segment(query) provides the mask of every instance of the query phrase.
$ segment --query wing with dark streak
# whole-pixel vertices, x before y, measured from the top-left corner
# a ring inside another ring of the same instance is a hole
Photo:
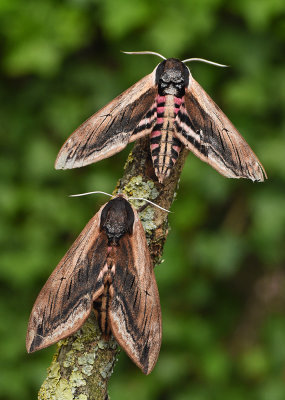
[[[136,127],[131,135],[130,139],[129,137],[129,142],[132,142],[144,136],[151,134],[152,131],[155,125],[157,118],[157,105],[155,100],[154,102],[143,118]]]
[[[120,345],[128,355],[142,370],[146,374],[150,373],[156,363],[159,353],[161,342],[161,315],[159,297],[157,286],[143,228],[135,211],[136,218],[134,224],[133,235],[126,235],[120,240],[120,244],[116,249],[117,253],[116,272],[113,283],[114,291],[114,296],[109,311],[109,318],[113,334]]]
[[[105,235],[99,235],[99,224],[101,212],[100,210],[89,222],[53,272],[42,289],[33,307],[29,322],[26,343],[27,351],[32,352],[48,346],[70,335],[80,328],[92,309],[93,299],[99,296],[102,292],[104,288],[100,272],[104,265],[107,252],[107,240]]]
[[[124,92],[92,116],[77,129],[72,134],[62,147],[57,157],[55,164],[55,169],[68,169],[81,167],[108,157],[120,151],[127,145],[130,140],[131,134],[153,105],[157,91],[155,84],[155,74],[153,72],[140,80],[130,88]],[[136,138],[142,136],[148,132],[141,132]]]
[[[247,178],[253,181],[263,181],[267,177],[264,168],[248,144],[220,109],[196,81],[192,78],[191,85],[185,90],[185,104],[181,106],[176,118],[177,136],[186,147],[202,160],[209,164],[224,176],[232,178]]]

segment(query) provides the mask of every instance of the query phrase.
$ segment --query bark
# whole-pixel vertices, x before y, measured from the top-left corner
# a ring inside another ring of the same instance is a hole
[[[106,342],[102,337],[94,315],[91,315],[87,321],[77,333],[58,343],[58,347],[48,371],[48,375],[40,390],[38,399],[43,400],[49,399],[58,400],[108,400],[107,384],[113,370],[119,351],[119,347],[113,338]],[[150,200],[162,207],[169,209],[173,201],[187,152],[184,148],[169,178],[162,184],[158,182],[153,169],[149,146],[149,138],[143,138],[136,143],[128,157],[124,170],[124,175],[119,181],[114,193],[123,192],[129,197],[142,197]],[[133,204],[139,211],[140,218],[145,230],[152,259],[155,266],[160,262],[164,245],[168,232],[168,213],[142,201],[134,200]]]

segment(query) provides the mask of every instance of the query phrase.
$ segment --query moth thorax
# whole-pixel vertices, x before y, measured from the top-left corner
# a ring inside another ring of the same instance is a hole
[[[167,69],[161,76],[159,80],[158,91],[160,95],[173,95],[178,97],[182,97],[185,93],[185,81],[182,72],[178,70],[174,69]]]
[[[108,245],[114,246],[118,246],[119,245],[119,241],[127,232],[128,234],[128,230],[125,224],[120,223],[120,221],[114,221],[112,222],[107,220],[102,227],[102,230],[106,233],[108,240]]]
[[[156,70],[156,82],[158,86],[158,91],[159,95],[163,96],[168,95],[173,95],[177,97],[182,97],[185,92],[185,87],[187,87],[189,83],[189,70],[184,64],[184,63],[177,59],[168,59],[159,64]]]
[[[117,246],[119,241],[121,237],[128,233],[131,235],[133,226],[134,218],[134,214],[132,209],[129,203],[122,197],[118,197],[110,201],[109,201],[102,211],[101,216],[100,229],[106,233],[108,240],[108,244],[111,245]]]

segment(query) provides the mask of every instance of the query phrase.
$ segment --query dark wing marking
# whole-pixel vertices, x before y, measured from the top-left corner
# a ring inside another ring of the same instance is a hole
[[[92,308],[93,300],[101,294],[104,288],[102,280],[102,273],[100,273],[104,265],[108,246],[106,235],[99,234],[100,218],[102,207],[97,214],[91,219],[74,243],[53,272],[42,289],[33,307],[29,322],[26,343],[27,351],[32,352],[48,346],[70,335],[79,329],[88,316]]]
[[[108,157],[122,150],[127,144],[133,131],[151,107],[154,101],[157,90],[155,86],[155,74],[152,73],[143,78],[112,101],[88,119],[77,129],[72,134],[62,147],[57,157],[55,164],[55,169],[67,169],[81,167]]]
[[[114,296],[109,311],[109,319],[113,334],[120,345],[134,362],[145,374],[149,374],[153,368],[158,358],[161,342],[161,316],[159,296],[154,273],[143,228],[136,211],[134,209],[135,217],[133,235],[125,235],[120,241],[120,245],[116,248],[117,252],[116,272],[113,284],[114,290]]]
[[[254,181],[262,181],[267,178],[266,173],[262,165],[248,144],[220,109],[196,81],[192,78],[190,85],[185,92],[185,105],[181,107],[176,118],[177,136],[186,147],[202,160],[209,164],[224,176],[232,178],[248,178]]]
[[[149,110],[145,115],[143,119],[142,119],[134,130],[128,142],[132,142],[138,139],[151,133],[155,125],[157,117],[157,104],[155,101]]]

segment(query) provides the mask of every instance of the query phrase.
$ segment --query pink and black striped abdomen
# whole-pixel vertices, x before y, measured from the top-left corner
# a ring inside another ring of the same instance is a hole
[[[158,95],[156,98],[157,112],[157,116],[156,123],[150,135],[150,142],[151,154],[156,175],[161,183],[162,181],[169,176],[171,170],[178,158],[182,145],[181,141],[175,136],[176,129],[175,120],[177,114],[180,108],[182,102],[181,98],[170,95],[162,96]]]

